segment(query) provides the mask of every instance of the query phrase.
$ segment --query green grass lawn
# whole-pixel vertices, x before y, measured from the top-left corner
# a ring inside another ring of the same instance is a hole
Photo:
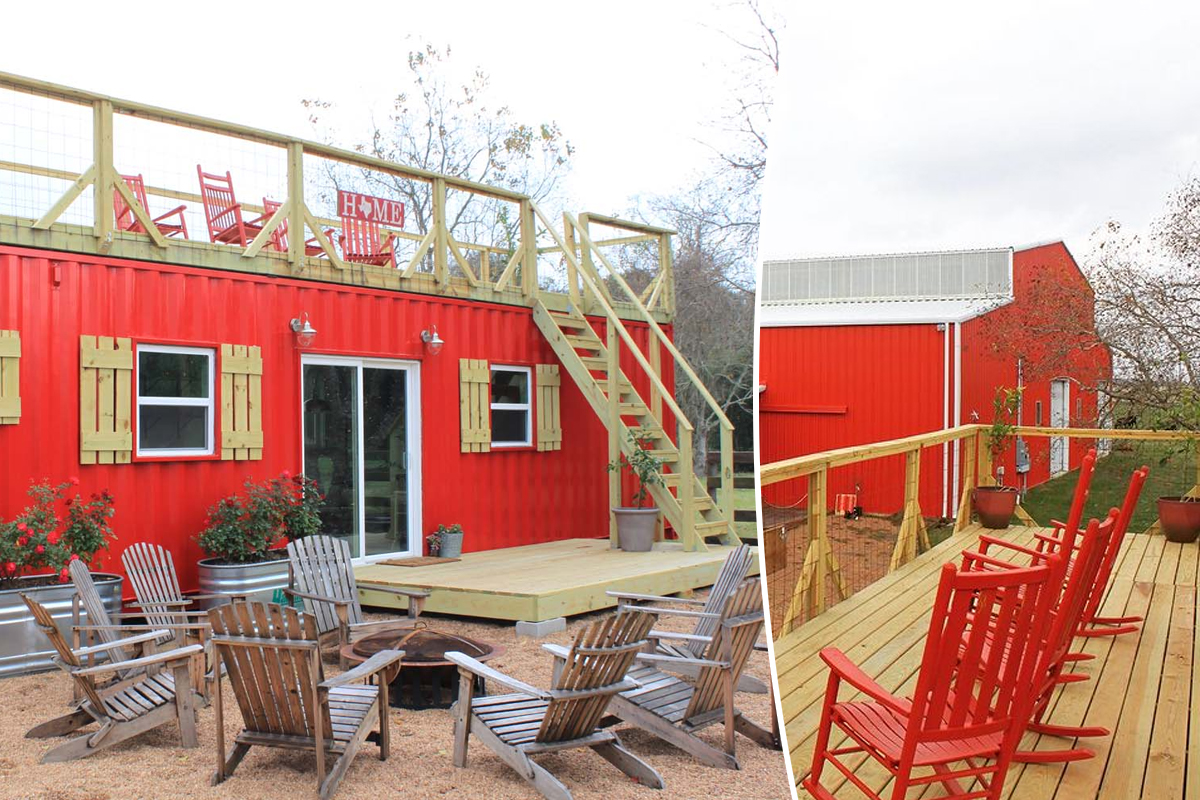
[[[752,510],[756,508],[756,495],[754,489],[734,489],[734,503],[735,509],[748,509]],[[735,522],[735,531],[742,540],[758,540],[758,527],[756,522]]]
[[[1195,462],[1192,453],[1171,453],[1168,444],[1157,442],[1133,442],[1128,450],[1116,450],[1098,460],[1084,519],[1103,517],[1109,508],[1121,506],[1132,471],[1143,465],[1149,466],[1150,472],[1130,526],[1131,531],[1141,533],[1157,519],[1156,499],[1161,496],[1185,494],[1195,484]],[[1048,525],[1051,519],[1064,520],[1068,513],[1079,470],[1073,470],[1029,491],[1021,505],[1039,524]]]

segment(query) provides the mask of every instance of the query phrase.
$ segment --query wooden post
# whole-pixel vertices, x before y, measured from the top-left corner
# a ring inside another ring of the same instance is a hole
[[[976,434],[979,438],[978,445],[978,459],[979,463],[977,481],[977,486],[993,486],[997,483],[993,473],[993,465],[991,449],[986,437]]]
[[[288,223],[289,239],[288,260],[293,272],[302,266],[305,250],[305,206],[303,186],[303,144],[296,142],[288,145],[288,192],[289,210]]]
[[[980,440],[980,435],[976,433],[962,440],[964,469],[962,489],[959,502],[954,532],[960,534],[970,523],[974,490],[976,486],[977,462]]]
[[[606,323],[608,416],[608,459],[610,464],[618,461],[620,456],[620,369],[619,365],[620,339],[615,326],[610,318]],[[609,476],[609,488],[610,508],[616,508],[622,505],[621,471],[610,471]],[[610,547],[618,550],[618,540],[615,514],[610,513]]]
[[[905,453],[905,499],[904,514],[899,530],[895,547],[889,565],[889,573],[916,557],[921,533],[925,526],[919,503],[921,449],[919,447]]]
[[[599,288],[603,285],[596,274],[590,247],[582,246],[580,250],[580,269],[586,272],[596,283]],[[591,242],[589,215],[585,212],[578,215],[577,220],[579,230],[583,235],[584,241]],[[592,310],[595,300],[589,293],[583,293],[583,306],[580,310],[584,313],[588,313]]]
[[[734,470],[733,425],[722,423],[720,432],[721,466],[720,500],[722,515],[728,523],[730,533],[736,537],[736,533],[734,529],[735,511],[734,480]]]
[[[1193,443],[1195,450],[1195,460],[1196,464],[1195,477],[1195,485],[1187,492],[1187,496],[1192,497],[1200,497],[1200,439]]]
[[[662,376],[662,347],[652,332],[648,332],[648,359],[655,376],[661,380]],[[661,394],[652,381],[650,391],[649,406],[652,414],[659,424],[663,425],[663,403]]]
[[[660,292],[662,309],[669,314],[673,314],[675,310],[675,289],[673,271],[673,259],[671,235],[663,232],[659,237],[659,256],[660,278],[662,285]]]
[[[527,199],[521,201],[520,207],[521,219],[521,236],[522,248],[521,281],[522,293],[526,298],[535,296],[538,290],[537,259],[538,258],[536,229],[534,213],[531,201]]]
[[[570,215],[564,212],[563,219],[564,238],[570,250],[571,257],[564,258],[565,263],[569,298],[576,312],[582,313],[582,307],[579,285],[579,278],[576,266],[579,252],[574,228]]]
[[[113,162],[113,110],[111,102],[107,100],[95,100],[93,104],[93,162],[96,172],[93,190],[94,210],[94,235],[98,239],[100,250],[105,253],[112,245],[114,223],[113,192],[115,173]]]
[[[432,201],[433,209],[434,243],[434,272],[436,281],[443,286],[447,285],[449,281],[448,256],[449,244],[449,236],[446,224],[446,183],[444,178],[438,177],[433,180],[433,196]]]
[[[679,452],[679,460],[676,465],[679,476],[677,496],[681,510],[680,514],[682,529],[677,532],[687,551],[704,550],[697,538],[694,502],[694,488],[695,480],[693,468],[693,431],[685,423],[678,426]]]

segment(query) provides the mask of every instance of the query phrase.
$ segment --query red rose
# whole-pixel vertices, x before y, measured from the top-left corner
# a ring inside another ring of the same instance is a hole
[[[57,532],[51,532],[47,537],[47,542],[52,545],[56,545],[60,539],[60,534]]]
[[[23,537],[18,537],[17,542],[18,546],[23,547],[27,545],[28,541],[28,537],[21,536]]]
[[[79,485],[79,481],[78,477],[73,476],[69,478],[69,483],[74,486],[78,486]]]
[[[80,555],[72,553],[70,557],[69,561],[74,561],[79,560],[79,556]]]
[[[286,479],[290,479],[291,475],[290,471],[286,470],[285,470],[281,473],[281,477],[286,480]]]
[[[60,571],[59,576],[60,582],[64,583],[69,582],[70,578],[69,576],[69,572],[67,568],[64,568]]]
[[[10,561],[5,565],[7,573],[15,573],[17,566],[15,563]]]
[[[39,544],[33,549],[35,549],[35,553],[39,554],[43,554],[45,550],[44,546]]]
[[[23,532],[27,530],[27,525],[23,522],[21,522],[16,525],[16,530]]]

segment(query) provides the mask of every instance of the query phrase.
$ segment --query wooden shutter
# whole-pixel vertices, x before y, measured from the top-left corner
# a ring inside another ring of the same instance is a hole
[[[80,398],[81,464],[101,464],[130,463],[132,451],[132,430],[131,426],[133,355],[130,338],[83,335],[81,339],[80,366]]]
[[[19,332],[15,331],[0,330],[0,424],[17,424],[21,415],[19,368],[21,349]]]
[[[537,415],[537,450],[542,451],[560,450],[562,439],[561,421],[559,404],[560,382],[559,365],[536,365]]]
[[[460,386],[461,452],[489,452],[491,439],[490,420],[490,408],[491,386],[489,366],[487,360],[471,359],[460,359]]]
[[[260,346],[221,344],[221,460],[261,460],[263,444],[261,401],[262,361]]]

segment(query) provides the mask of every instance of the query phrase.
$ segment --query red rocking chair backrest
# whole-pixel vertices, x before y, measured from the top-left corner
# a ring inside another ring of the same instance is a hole
[[[1072,503],[1065,527],[1059,537],[1059,544],[1055,549],[1067,554],[1073,553],[1077,545],[1076,539],[1082,522],[1086,504],[1090,491],[1090,486],[1094,475],[1096,458],[1096,450],[1093,448],[1088,450],[1081,462],[1079,475],[1073,497]],[[1045,550],[1046,542],[1039,542],[1039,549]],[[1064,562],[1063,569],[1067,568]]]
[[[1028,713],[1051,597],[1056,593],[1052,575],[1060,556],[1050,555],[1046,565],[990,571],[959,570],[952,563],[943,566],[912,705],[905,749],[911,753],[920,741],[946,741],[993,734],[1010,729],[1014,719]]]
[[[137,221],[132,209],[125,201],[121,193],[114,189],[113,196],[113,204],[116,229],[120,231],[145,232],[141,223]],[[141,205],[143,209],[148,211],[148,204],[143,175],[122,175],[121,177],[129,187],[136,201]]]
[[[199,164],[197,166],[202,199],[211,242],[217,242],[223,233],[242,222],[241,210],[237,203],[232,186],[231,173],[227,171],[223,176],[204,172]]]
[[[377,222],[342,216],[342,237],[341,241],[344,260],[361,263],[371,263],[382,265],[391,262],[392,254],[383,250],[381,227]]]
[[[1080,623],[1086,624],[1095,618],[1108,586],[1116,560],[1149,472],[1148,466],[1144,466],[1133,473],[1124,501],[1109,535],[1104,543],[1104,548],[1097,573],[1084,604]]]
[[[285,217],[271,234],[268,245],[280,253],[289,251],[288,226],[288,219]],[[269,220],[281,206],[280,202],[263,197],[264,219]]]

